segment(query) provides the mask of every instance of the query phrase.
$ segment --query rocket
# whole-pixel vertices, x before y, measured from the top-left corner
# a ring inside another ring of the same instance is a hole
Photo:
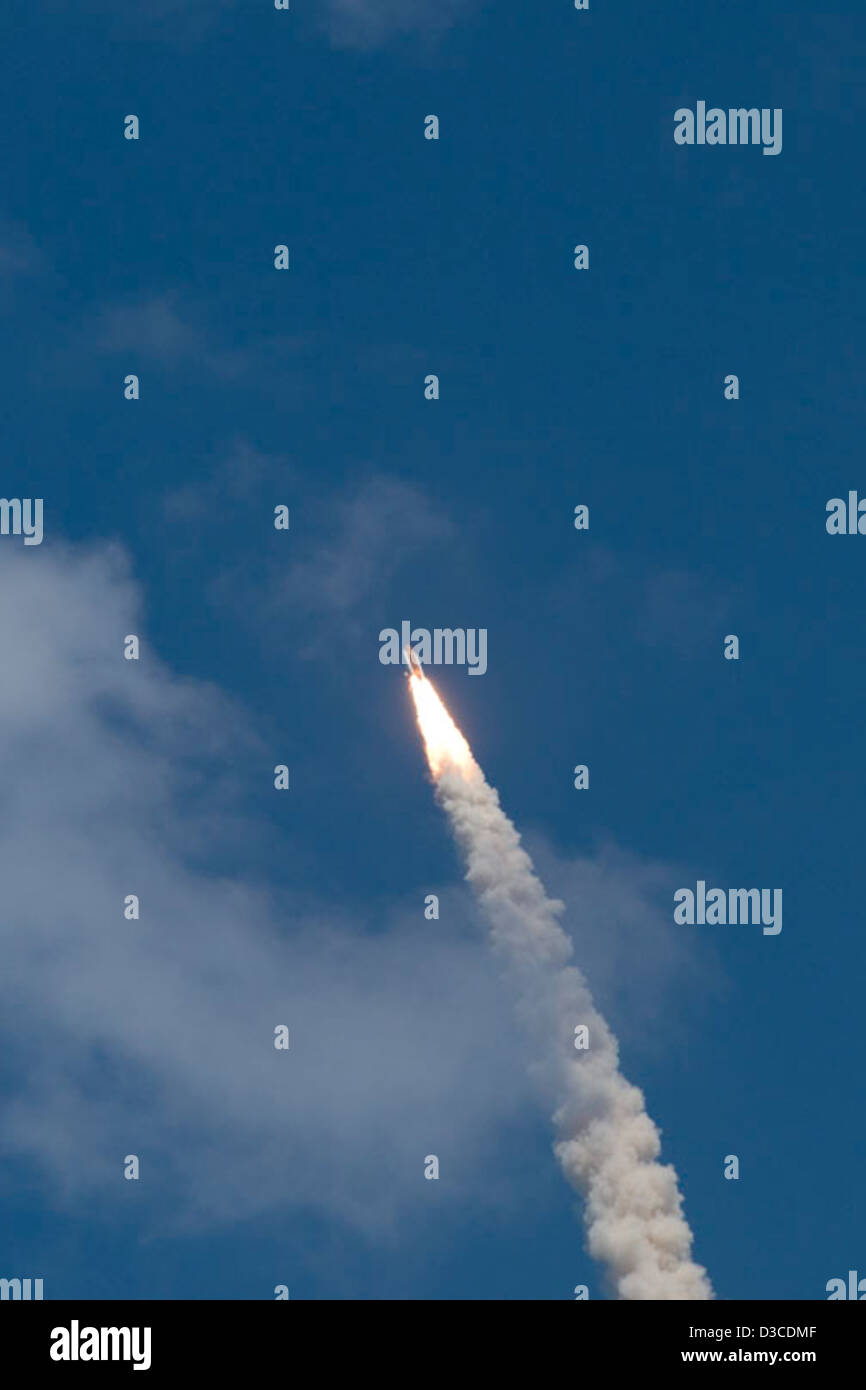
[[[414,678],[424,679],[423,671],[420,663],[411,646],[404,647],[404,658],[409,668],[406,672],[406,678],[410,680]]]

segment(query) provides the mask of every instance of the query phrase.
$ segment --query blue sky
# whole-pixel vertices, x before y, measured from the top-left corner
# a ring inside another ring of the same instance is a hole
[[[488,672],[445,671],[437,682],[551,889],[568,902],[567,930],[679,1172],[698,1255],[721,1298],[822,1298],[827,1280],[863,1264],[862,949],[862,538],[826,535],[825,502],[861,486],[862,189],[851,157],[863,113],[863,30],[853,6],[743,4],[713,7],[483,3],[268,4],[32,0],[11,5],[1,103],[6,155],[0,209],[3,496],[44,498],[44,544],[1,538],[4,951],[0,1194],[4,1275],[44,1277],[46,1297],[268,1298],[284,1282],[294,1298],[566,1298],[580,1281],[603,1298],[600,1274],[584,1254],[577,1202],[558,1173],[512,1011],[424,770],[402,680],[378,661],[378,631],[400,623],[488,629]],[[673,111],[698,102],[784,109],[783,153],[674,145]],[[784,930],[676,926],[673,891],[697,881],[784,889]],[[142,922],[124,924],[117,907],[128,891],[142,894]],[[142,634],[142,662],[120,659],[125,633]],[[277,1022],[293,1028],[287,1057],[269,1045]],[[121,1178],[128,1152],[142,1156],[141,1182]],[[273,791],[272,768],[291,766],[291,792]],[[440,1155],[440,1182],[423,1181],[423,1157]],[[288,534],[270,523],[276,503],[292,508]],[[141,375],[141,400],[123,400],[126,373]],[[422,917],[429,892],[442,894],[440,922]],[[573,790],[575,763],[590,765],[590,791]],[[277,243],[290,245],[291,271],[272,268]],[[423,399],[426,373],[440,375],[441,400]],[[729,632],[740,635],[740,662],[721,657]],[[571,266],[577,242],[590,246],[589,272]],[[122,139],[126,114],[140,116],[140,141]],[[722,1179],[728,1153],[740,1156],[740,1181]],[[439,142],[422,138],[428,112],[441,119]],[[588,533],[571,525],[580,502],[591,507]],[[740,400],[722,398],[729,372],[740,376]]]

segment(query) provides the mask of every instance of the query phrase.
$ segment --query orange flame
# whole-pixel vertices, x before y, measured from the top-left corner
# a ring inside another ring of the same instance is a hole
[[[409,681],[410,689],[415,706],[417,721],[424,743],[428,763],[433,776],[438,778],[448,767],[454,767],[466,775],[476,766],[468,743],[455,724],[434,687],[428,678],[413,672]]]

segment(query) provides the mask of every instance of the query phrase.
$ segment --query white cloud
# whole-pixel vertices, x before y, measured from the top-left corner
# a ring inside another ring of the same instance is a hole
[[[443,1151],[458,1192],[463,1168],[470,1190],[484,1184],[475,1160],[500,1122],[519,1114],[525,1095],[513,1081],[507,1005],[477,941],[420,915],[370,935],[363,917],[305,903],[302,892],[274,893],[214,870],[226,852],[240,853],[227,764],[257,758],[268,789],[273,756],[258,746],[241,713],[213,689],[171,676],[146,646],[140,664],[121,659],[122,638],[143,628],[137,596],[120,553],[52,551],[45,545],[37,558],[4,549],[0,558],[0,631],[5,673],[0,692],[4,938],[0,1002],[10,1097],[1,1112],[0,1143],[45,1171],[78,1204],[88,1192],[109,1207],[122,1197],[121,1161],[136,1152],[163,1210],[224,1217],[262,1206],[308,1205],[381,1232],[407,1203],[423,1204],[422,1157]],[[141,922],[124,921],[122,899],[134,891],[142,900]],[[273,1050],[273,1027],[283,1022],[292,1030],[289,1054]]]

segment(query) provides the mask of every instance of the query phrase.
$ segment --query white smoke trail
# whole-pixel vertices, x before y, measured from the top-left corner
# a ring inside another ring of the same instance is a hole
[[[542,1073],[557,1097],[555,1152],[567,1179],[584,1195],[589,1254],[604,1264],[616,1295],[623,1300],[708,1300],[714,1296],[705,1270],[691,1260],[692,1234],[684,1217],[675,1169],[658,1162],[661,1135],[646,1111],[643,1094],[620,1073],[617,1040],[595,1007],[583,974],[569,962],[574,948],[557,921],[565,905],[548,898],[518,835],[429,681],[414,676],[410,682],[438,799],[447,814],[467,865],[467,875],[490,925],[492,943],[518,976],[523,1019],[546,1058]],[[575,1050],[575,1027],[588,1026],[589,1048]]]

